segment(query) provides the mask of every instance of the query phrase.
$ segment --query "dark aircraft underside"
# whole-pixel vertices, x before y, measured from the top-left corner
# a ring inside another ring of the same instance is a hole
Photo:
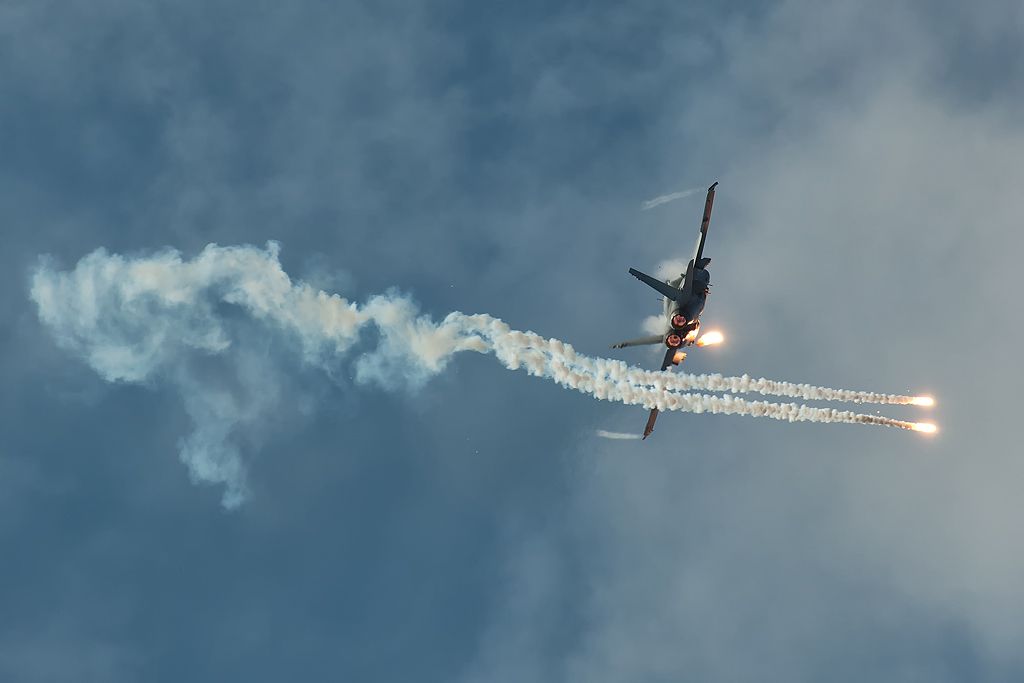
[[[633,268],[629,268],[629,273],[663,295],[666,320],[666,331],[660,335],[653,335],[614,344],[611,348],[622,348],[641,345],[666,344],[666,351],[660,370],[665,371],[683,361],[687,354],[680,349],[695,344],[700,327],[700,317],[703,311],[710,286],[710,275],[707,269],[710,259],[702,256],[709,224],[717,182],[709,186],[694,256],[688,263],[686,272],[673,280],[662,281]],[[646,439],[652,432],[659,413],[658,408],[652,408],[641,438]]]

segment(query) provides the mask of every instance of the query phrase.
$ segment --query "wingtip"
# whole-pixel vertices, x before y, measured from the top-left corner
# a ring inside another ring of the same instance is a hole
[[[707,189],[710,191],[714,190],[720,182],[716,181]]]

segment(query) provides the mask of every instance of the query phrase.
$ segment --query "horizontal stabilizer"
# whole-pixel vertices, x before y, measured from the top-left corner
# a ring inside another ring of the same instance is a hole
[[[679,301],[683,296],[683,290],[678,289],[664,282],[650,276],[635,269],[630,268],[628,272],[637,279],[651,287],[669,299],[675,301]]]
[[[615,349],[635,346],[660,344],[663,343],[664,339],[663,335],[655,335],[621,342],[612,345],[611,348]]]

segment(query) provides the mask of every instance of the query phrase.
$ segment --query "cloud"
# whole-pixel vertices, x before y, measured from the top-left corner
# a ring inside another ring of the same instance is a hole
[[[44,322],[62,347],[84,358],[106,381],[144,383],[166,381],[180,393],[196,429],[180,442],[180,455],[196,481],[225,484],[224,504],[234,508],[245,496],[244,470],[237,443],[242,429],[253,431],[281,404],[281,360],[265,347],[267,332],[281,334],[304,363],[329,367],[333,356],[353,344],[363,317],[352,307],[307,286],[293,286],[277,260],[278,245],[271,243],[266,249],[209,247],[193,260],[184,262],[179,253],[169,250],[133,259],[98,250],[83,258],[71,272],[60,272],[44,261],[33,274],[30,293]],[[232,315],[233,308],[241,309],[251,320]],[[265,324],[265,332],[250,327],[253,320]]]
[[[22,243],[5,249],[9,321],[21,312],[24,263],[42,251],[76,259],[100,243],[119,253],[171,242],[191,254],[211,240],[227,244],[285,234],[293,257],[316,251],[351,268],[364,291],[413,287],[429,310],[486,309],[597,350],[654,305],[624,277],[625,266],[655,263],[669,244],[690,250],[698,216],[666,220],[684,204],[638,214],[635,200],[696,172],[723,180],[710,247],[717,271],[709,317],[730,331],[730,346],[693,361],[714,368],[901,391],[927,387],[940,397],[946,431],[929,445],[901,434],[719,419],[662,419],[654,447],[618,466],[600,446],[554,453],[565,420],[593,429],[609,405],[562,411],[556,429],[528,399],[489,396],[492,417],[474,423],[534,433],[530,452],[496,446],[485,466],[500,481],[430,534],[415,525],[425,511],[453,504],[437,478],[466,476],[467,460],[446,460],[459,422],[438,420],[423,449],[426,477],[400,480],[424,496],[408,504],[390,477],[366,497],[387,500],[390,524],[363,536],[338,530],[338,508],[303,487],[294,507],[312,510],[309,545],[225,531],[212,557],[236,558],[258,587],[275,637],[238,651],[253,677],[268,676],[299,646],[308,665],[334,671],[339,637],[364,653],[383,646],[399,680],[466,657],[469,639],[445,640],[432,628],[442,614],[456,633],[484,633],[478,681],[527,676],[552,680],[764,680],[1019,680],[1022,564],[1014,526],[1021,517],[1014,394],[1003,383],[1015,377],[1021,322],[1014,300],[1019,242],[1020,3],[994,0],[981,11],[955,2],[862,5],[788,0],[757,9],[660,3],[504,14],[493,23],[435,7],[367,16],[353,4],[282,3],[253,10],[243,3],[179,3],[154,10],[110,0],[53,9],[43,2],[7,3],[35,21],[6,21],[14,95],[4,105],[24,152],[5,155],[5,212]],[[205,561],[165,599],[175,603],[194,589],[209,612],[200,623],[149,603],[146,593],[168,594],[157,570],[141,596],[101,579],[124,569],[72,554],[58,556],[90,589],[146,606],[116,638],[142,653],[170,639],[186,646],[192,678],[246,678],[209,654],[210,624],[240,611],[224,589],[234,572],[210,573]],[[277,335],[223,304],[226,351],[185,348],[188,377],[215,387],[244,413],[263,372],[281,386],[306,361]],[[32,435],[53,397],[23,334],[4,347],[25,424],[3,448],[57,468]],[[425,572],[433,583],[401,606],[404,639],[395,639],[390,613],[364,577],[415,564],[423,556],[473,557],[450,572]],[[559,542],[509,544],[511,581],[490,581],[495,548],[462,540],[490,534],[486,516],[535,509],[539,528],[561,527]],[[324,535],[342,536],[357,580],[317,573]],[[17,555],[33,558],[40,507],[30,498],[9,516],[23,529]],[[284,547],[293,573],[260,574],[247,560]],[[128,540],[106,517],[82,521],[128,545],[153,532],[149,517]],[[41,581],[22,613],[39,611],[62,578]],[[123,453],[98,441],[82,444],[86,454],[108,464]],[[537,578],[529,564],[568,560],[572,570]],[[244,458],[258,423],[226,436]],[[365,610],[309,610],[358,596],[368,597]],[[53,496],[54,518],[77,518],[76,501]],[[71,438],[81,406],[56,405]],[[118,429],[133,413],[93,413],[83,412]],[[138,364],[135,356],[98,362],[121,373]],[[147,672],[177,671],[181,662],[156,657]],[[162,511],[176,521],[162,543],[172,549],[182,511]],[[385,358],[365,376],[394,373]],[[650,226],[651,241],[637,239],[633,225]],[[489,624],[464,616],[488,608]],[[502,409],[512,404],[530,431]],[[346,660],[349,678],[365,673]]]
[[[1023,239],[1020,227],[1024,131],[1010,114],[1019,106],[1007,80],[980,101],[943,81],[949,64],[990,43],[973,18],[953,13],[941,19],[922,6],[893,8],[893,13],[846,5],[785,1],[755,21],[740,21],[717,34],[725,43],[723,69],[664,106],[677,138],[663,150],[665,179],[692,172],[694,159],[725,166],[709,244],[716,286],[706,314],[728,322],[733,362],[792,375],[839,374],[843,382],[904,388],[904,382],[934,390],[949,426],[931,443],[810,430],[790,439],[767,427],[675,420],[662,424],[641,464],[587,446],[586,469],[561,524],[587,540],[584,571],[570,580],[595,587],[581,609],[582,636],[556,659],[566,667],[548,680],[764,679],[765,674],[788,680],[1002,680],[1018,677],[1024,664],[1018,647],[1024,591],[1011,577],[1024,572],[1024,555],[1010,528],[1023,513],[1015,485],[1023,475],[1011,406],[1018,405],[1019,362],[1013,342],[1024,333],[1012,296]],[[1007,31],[1020,35],[1015,9],[997,3]],[[994,64],[982,78],[999,82]]]
[[[224,505],[235,508],[245,497],[244,469],[238,445],[242,432],[253,432],[282,405],[283,361],[291,355],[302,362],[331,372],[338,357],[356,342],[361,326],[374,316],[417,316],[410,304],[396,297],[371,301],[366,311],[304,283],[293,283],[280,267],[277,244],[269,243],[266,248],[209,246],[188,262],[172,249],[132,259],[110,254],[101,249],[81,259],[73,270],[61,273],[45,260],[32,275],[30,294],[38,308],[39,317],[63,348],[80,356],[106,381],[142,383],[167,382],[180,393],[195,430],[180,442],[180,456],[195,481],[225,484]],[[383,381],[393,375],[361,368],[360,379]],[[444,359],[423,356],[422,372],[436,371]],[[283,352],[267,349],[267,334],[281,336]],[[412,373],[411,382],[423,375]]]

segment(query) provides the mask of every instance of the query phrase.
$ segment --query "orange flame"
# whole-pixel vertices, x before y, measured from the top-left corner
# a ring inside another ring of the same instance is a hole
[[[697,346],[701,347],[719,344],[724,341],[724,337],[722,333],[717,331],[710,331],[705,334],[696,342]]]
[[[932,423],[917,422],[912,424],[912,430],[924,433],[935,433],[937,430],[937,426]]]
[[[673,364],[677,365],[683,361],[687,356],[686,352],[681,351],[677,351],[674,355],[673,360]]]
[[[911,401],[911,405],[927,407],[931,407],[935,405],[935,401],[933,397],[927,396],[916,396]]]

